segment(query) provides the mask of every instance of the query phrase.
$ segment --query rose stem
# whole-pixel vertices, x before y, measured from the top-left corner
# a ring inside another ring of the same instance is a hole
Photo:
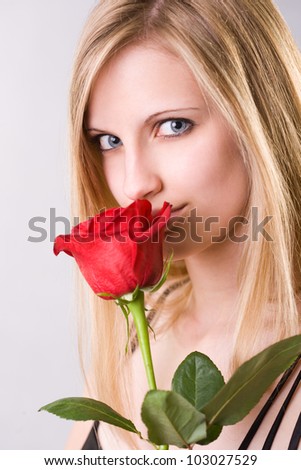
[[[152,360],[149,338],[148,330],[148,326],[145,314],[144,303],[144,292],[140,290],[137,296],[128,306],[133,316],[134,322],[136,328],[138,340],[144,364],[149,387],[150,390],[155,390],[157,389]]]
[[[136,328],[138,340],[141,351],[149,387],[150,390],[155,390],[157,389],[153,366],[150,346],[148,329],[148,325],[145,313],[144,296],[144,291],[139,290],[136,298],[128,304],[128,306],[133,316],[134,322]],[[162,445],[158,447],[161,450],[168,450],[168,445]]]

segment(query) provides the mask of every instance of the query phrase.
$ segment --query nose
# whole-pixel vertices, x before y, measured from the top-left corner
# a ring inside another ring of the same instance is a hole
[[[162,181],[158,171],[156,168],[152,159],[144,150],[132,150],[131,152],[127,152],[125,156],[125,164],[124,185],[123,187],[124,193],[129,199],[133,200],[147,198],[151,198],[162,190]]]

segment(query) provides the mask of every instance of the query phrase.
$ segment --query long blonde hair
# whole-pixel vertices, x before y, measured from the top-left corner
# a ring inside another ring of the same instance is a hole
[[[234,364],[238,365],[261,347],[267,326],[271,329],[273,341],[298,333],[300,329],[297,306],[297,295],[300,288],[301,246],[301,65],[299,52],[282,17],[270,0],[101,0],[90,14],[80,41],[74,67],[70,98],[71,150],[73,173],[74,213],[84,219],[105,207],[116,205],[103,176],[100,157],[87,138],[84,124],[90,93],[99,71],[115,54],[127,45],[145,39],[154,40],[185,61],[201,87],[213,101],[236,134],[251,181],[250,196],[246,217],[250,220],[252,207],[258,208],[258,219],[262,220],[269,215],[273,216],[268,226],[273,243],[261,237],[255,242],[250,234],[244,245],[239,277],[240,295],[237,307],[237,327],[236,344],[233,355]],[[125,326],[114,305],[93,295],[89,306],[93,320],[89,338],[91,350],[90,373],[94,380],[94,393],[115,408],[129,416],[129,411],[126,400],[126,358],[124,354],[126,339]],[[178,302],[173,304],[171,318],[175,318],[182,305],[179,301],[187,302],[191,286],[188,282],[174,291]],[[179,279],[186,275],[182,265],[170,274],[171,281]],[[161,309],[167,308],[172,294],[159,304]]]

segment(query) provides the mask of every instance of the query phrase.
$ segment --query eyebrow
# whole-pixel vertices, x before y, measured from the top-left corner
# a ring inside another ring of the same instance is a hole
[[[162,114],[166,114],[170,113],[186,111],[191,110],[200,110],[200,108],[196,107],[190,107],[186,108],[179,108],[166,110],[155,113],[151,115],[145,120],[145,124],[147,124],[155,118],[161,115]]]
[[[189,111],[189,110],[196,111],[200,111],[200,108],[196,107],[189,107],[185,108],[180,108],[164,110],[153,114],[148,117],[145,121],[144,124],[148,124],[155,118],[163,114],[168,114],[176,112]],[[98,133],[105,132],[100,129],[96,128],[86,128],[86,131],[89,132],[100,132]]]

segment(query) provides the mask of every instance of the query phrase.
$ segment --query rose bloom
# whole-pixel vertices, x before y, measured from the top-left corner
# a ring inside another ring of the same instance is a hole
[[[164,231],[171,212],[171,205],[166,202],[157,214],[153,216],[151,203],[146,200],[137,200],[126,208],[119,207],[107,210],[79,224],[72,229],[71,234],[57,236],[54,243],[54,252],[56,256],[62,251],[74,257],[84,277],[95,293],[106,299],[118,298],[134,291],[137,287],[142,288],[151,287],[157,284],[162,276],[163,268],[163,246]]]

